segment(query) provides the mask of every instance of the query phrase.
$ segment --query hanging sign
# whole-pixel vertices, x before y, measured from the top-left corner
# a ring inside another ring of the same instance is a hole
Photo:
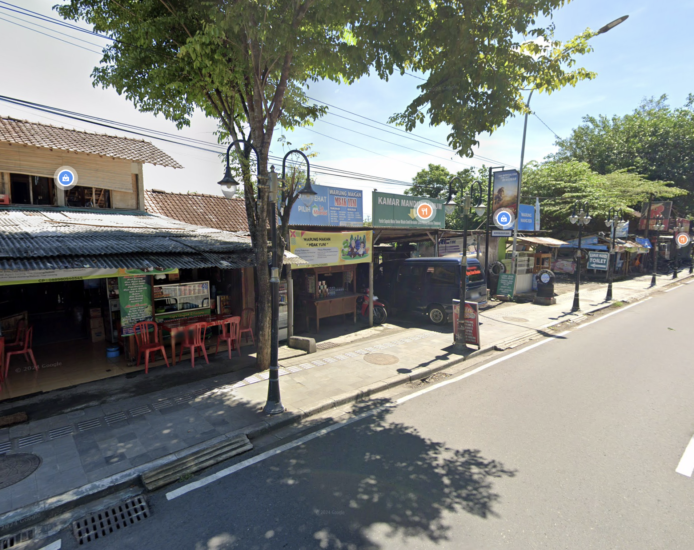
[[[64,190],[70,189],[78,184],[78,175],[75,169],[69,166],[61,166],[54,172],[54,182],[57,188]]]
[[[662,223],[665,230],[668,230],[672,206],[672,201],[659,201],[650,203],[650,218],[649,229],[654,231],[656,223]],[[649,211],[649,202],[642,202],[641,217],[639,221],[639,228],[641,231],[645,229]]]
[[[518,218],[518,231],[535,231],[535,207],[531,205],[520,204]]]
[[[454,344],[469,344],[476,345],[480,350],[481,344],[479,325],[479,303],[465,301],[462,321],[460,318],[460,301],[453,299]]]
[[[290,230],[290,251],[309,263],[305,265],[293,266],[293,269],[339,265],[345,265],[368,262],[372,261],[372,231],[336,232],[311,232],[296,230]]]
[[[304,205],[300,199],[296,201],[292,208],[290,216],[290,225],[309,225],[350,227],[351,226],[363,226],[363,191],[316,185],[311,186],[316,192],[313,202],[310,206]]]
[[[513,212],[509,209],[503,208],[495,212],[493,218],[494,223],[499,229],[503,230],[511,228],[513,226],[515,219]]]
[[[679,233],[676,236],[677,247],[682,248],[688,246],[690,242],[690,236],[686,233]]]
[[[373,227],[400,227],[441,229],[445,228],[445,212],[443,200],[423,197],[413,197],[402,195],[374,192],[372,200]]]
[[[494,173],[493,196],[493,209],[494,215],[500,209],[504,208],[510,210],[515,217],[517,215],[519,192],[519,172],[516,170],[507,170]]]

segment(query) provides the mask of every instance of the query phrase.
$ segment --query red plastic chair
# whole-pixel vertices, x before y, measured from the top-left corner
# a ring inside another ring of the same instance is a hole
[[[149,321],[135,323],[134,330],[138,348],[138,354],[137,365],[139,367],[142,355],[144,352],[145,366],[145,372],[147,375],[150,358],[150,354],[154,353],[156,358],[156,352],[161,351],[168,369],[169,364],[165,349],[163,345],[159,340],[159,330],[156,323]]]
[[[28,364],[30,357],[36,371],[38,371],[38,366],[35,359],[32,348],[33,338],[33,327],[29,327],[24,334],[24,339],[20,349],[13,349],[6,354],[5,361],[5,368],[4,379],[8,376],[11,357],[14,355],[23,355]]]
[[[222,333],[217,336],[217,345],[215,353],[218,354],[220,341],[224,341],[227,342],[229,359],[232,359],[232,350],[236,349],[241,357],[240,344],[240,317],[236,316],[224,320],[221,326],[222,328]]]
[[[244,333],[249,333],[253,344],[255,344],[253,332],[252,327],[254,324],[255,309],[251,308],[245,308],[242,312],[240,330],[240,339],[244,338],[243,337]]]
[[[189,348],[191,355],[191,365],[194,369],[195,357],[195,350],[198,349],[198,357],[201,351],[202,352],[208,365],[209,363],[208,357],[206,351],[204,338],[207,327],[207,323],[202,322],[189,325],[186,328],[184,341],[181,345],[181,350],[179,356],[179,361],[181,361],[184,348]]]
[[[8,351],[17,350],[23,348],[23,343],[25,328],[25,322],[23,319],[18,322],[16,332],[15,338],[14,342],[8,342],[4,345]]]
[[[4,378],[4,374],[5,352],[5,342],[3,337],[0,337],[0,392],[2,389],[2,382]]]

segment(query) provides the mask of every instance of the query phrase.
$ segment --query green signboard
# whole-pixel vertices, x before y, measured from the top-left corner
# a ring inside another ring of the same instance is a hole
[[[122,334],[125,336],[134,334],[134,327],[136,323],[143,321],[151,321],[153,317],[152,297],[151,286],[148,282],[148,276],[142,275],[134,275],[130,276],[123,276],[118,279]]]
[[[515,275],[508,273],[502,273],[499,277],[496,295],[500,296],[504,296],[513,297],[514,293],[515,285]]]
[[[445,227],[445,215],[444,202],[439,199],[435,199],[377,192],[373,192],[372,205],[373,227],[392,227],[442,229]]]

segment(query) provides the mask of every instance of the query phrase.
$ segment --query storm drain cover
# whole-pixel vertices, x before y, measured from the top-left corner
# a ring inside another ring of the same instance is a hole
[[[339,344],[332,342],[324,342],[322,343],[316,344],[316,348],[319,349],[324,350],[334,348],[339,346]]]
[[[17,483],[28,477],[38,468],[41,463],[40,457],[34,454],[26,453],[19,453],[17,454],[8,454],[0,455],[0,490]]]
[[[72,525],[74,534],[79,544],[82,545],[102,537],[148,518],[150,514],[147,504],[143,497],[137,496],[120,504],[92,514],[82,519],[75,521]]]
[[[399,358],[393,355],[388,354],[376,353],[365,354],[364,359],[365,361],[376,365],[387,365],[394,364],[399,362]]]
[[[529,322],[529,320],[524,318],[516,317],[503,317],[504,320],[511,322],[518,322],[520,323]]]

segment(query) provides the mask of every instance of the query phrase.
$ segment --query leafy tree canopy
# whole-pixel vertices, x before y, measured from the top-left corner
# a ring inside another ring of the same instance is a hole
[[[644,101],[634,112],[623,116],[585,116],[582,125],[575,129],[568,138],[558,140],[559,151],[551,157],[558,161],[576,160],[587,163],[591,169],[599,174],[609,174],[622,170],[634,171],[650,180],[670,181],[689,192],[675,201],[682,214],[694,215],[694,95],[690,94],[684,106],[676,109],[670,108],[665,95],[657,99],[652,98]],[[656,197],[665,198],[669,196],[654,192]]]
[[[626,214],[639,210],[642,202],[648,200],[651,194],[661,198],[671,198],[686,195],[685,190],[672,186],[672,182],[654,181],[623,169],[604,175],[595,172],[587,163],[575,161],[550,161],[543,164],[529,163],[524,170],[522,193],[525,202],[533,203],[536,197],[540,197],[542,226],[557,231],[571,228],[569,217],[575,201],[586,201],[589,205],[591,214],[594,218],[590,225],[596,230],[605,230],[604,222],[610,209],[622,210]]]

